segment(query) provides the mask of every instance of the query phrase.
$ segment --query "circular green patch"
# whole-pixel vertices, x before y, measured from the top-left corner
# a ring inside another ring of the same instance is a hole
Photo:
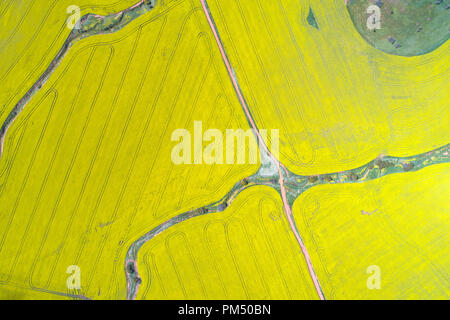
[[[450,31],[450,0],[347,0],[347,9],[356,28],[366,41],[376,48],[386,53],[404,56],[415,56],[425,54],[434,50],[446,42],[449,37]]]

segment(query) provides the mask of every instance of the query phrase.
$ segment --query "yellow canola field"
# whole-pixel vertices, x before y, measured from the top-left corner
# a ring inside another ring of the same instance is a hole
[[[260,128],[275,128],[280,130],[280,161],[296,174],[311,174],[328,173],[355,168],[367,163],[383,153],[395,156],[403,156],[419,154],[447,144],[450,140],[448,125],[450,121],[449,97],[449,46],[448,42],[430,54],[411,58],[388,55],[369,45],[355,29],[345,6],[345,0],[296,0],[274,1],[240,0],[232,1],[209,0],[208,3],[243,91]],[[306,21],[310,7],[314,13],[319,31]]]
[[[205,128],[248,128],[198,0],[163,0],[155,9],[115,34],[90,38],[75,45],[41,91],[33,98],[8,132],[0,165],[0,298],[62,298],[58,293],[66,293],[67,267],[74,264],[81,267],[82,294],[90,298],[124,298],[126,289],[123,265],[127,247],[138,237],[177,214],[219,200],[236,181],[257,171],[257,165],[174,166],[171,161],[171,133],[178,128],[193,129],[193,120],[202,120]],[[428,55],[412,58],[389,56],[368,45],[354,29],[343,0],[292,1],[214,0],[207,1],[241,86],[260,129],[280,129],[280,160],[294,173],[315,174],[355,168],[383,153],[393,155],[414,155],[448,143],[448,43]],[[309,191],[294,204],[295,217],[324,290],[325,298],[406,298],[449,297],[444,281],[448,274],[447,231],[448,165],[441,165],[415,173],[401,174],[365,184],[321,187]],[[144,280],[137,298],[156,299],[184,298],[317,299],[315,291],[299,248],[282,215],[282,203],[274,190],[257,186],[242,193],[225,213],[208,215],[180,224],[150,241],[141,249],[137,265]],[[0,80],[0,120],[5,120],[7,113],[45,69],[68,35],[66,9],[73,1],[8,1],[0,3]],[[136,1],[79,0],[82,12],[111,13],[128,7]],[[382,290],[368,290],[366,268],[375,264],[381,268]],[[321,29],[315,29],[305,21],[311,6]],[[363,215],[361,210],[376,213]]]
[[[310,253],[313,264],[327,299],[448,299],[450,292],[448,285],[450,242],[448,231],[450,227],[448,196],[449,192],[450,166],[446,164],[426,168],[418,172],[388,176],[379,180],[361,184],[322,186],[308,191],[298,198],[293,207],[294,214],[299,230]],[[375,280],[379,275],[379,288],[374,288]],[[434,181],[442,181],[439,185]]]
[[[138,299],[314,299],[318,298],[299,248],[284,216],[282,203],[278,193],[269,187],[259,186],[246,189],[226,211],[196,218],[176,226],[152,240],[141,249],[138,263],[143,280]]]
[[[44,71],[63,44],[70,31],[65,23],[69,16],[67,10],[69,6],[74,5],[74,1],[64,0],[52,0],[48,1],[38,0],[5,0],[0,2],[0,52],[2,59],[0,66],[0,80],[2,84],[0,88],[0,119],[2,123],[13,106],[27,91]],[[80,0],[75,3],[81,9],[81,16],[92,11],[102,15],[120,11],[134,4],[135,0]]]
[[[17,290],[17,295],[24,298],[40,298],[42,290],[66,293],[67,267],[76,264],[81,268],[81,294],[91,298],[125,298],[125,254],[130,244],[144,233],[177,214],[219,200],[239,180],[255,172],[257,165],[173,165],[171,158],[171,133],[178,128],[193,130],[193,120],[203,121],[204,128],[217,128],[224,132],[228,128],[249,128],[236,100],[219,56],[207,34],[201,12],[192,9],[190,2],[166,1],[165,5],[137,20],[116,34],[89,38],[74,45],[54,74],[16,120],[7,135],[0,166],[0,291],[7,292],[23,287],[33,291]],[[37,42],[42,46],[49,47],[44,31]],[[48,1],[39,1],[42,11],[47,9]],[[21,34],[35,29],[20,29]],[[14,50],[5,52],[14,56]],[[51,28],[60,28],[60,23]]]
[[[415,155],[438,147],[449,142],[448,124],[449,117],[448,100],[448,44],[425,56],[406,59],[385,54],[368,45],[355,30],[342,1],[224,1],[210,0],[209,5],[225,46],[252,112],[260,128],[280,128],[282,162],[298,174],[313,174],[350,169],[366,163],[382,153],[399,156]],[[449,294],[446,283],[449,268],[446,232],[449,228],[448,211],[448,165],[441,165],[421,172],[389,177],[366,184],[321,187],[310,191],[295,203],[294,212],[302,236],[311,253],[326,299],[381,299],[447,298]],[[204,268],[210,270],[214,264],[209,257],[201,258],[194,249],[192,255],[171,250],[171,244],[179,241],[189,248],[198,248],[200,242],[210,242],[204,232],[191,230],[205,228],[209,217],[203,217],[195,224],[177,226],[159,240],[151,240],[149,252],[142,258],[149,271],[144,297],[164,297],[167,292],[175,292],[173,298],[226,298],[225,292],[215,295],[213,289],[207,289]],[[213,251],[228,256],[219,234],[226,233],[230,242],[242,243],[246,237],[243,232],[229,233],[222,220]],[[231,288],[237,269],[247,265],[243,262],[211,272],[222,274]],[[381,290],[370,289],[367,284],[372,266],[379,266],[381,271]],[[294,294],[290,298],[317,297],[309,279],[296,283],[305,296]],[[307,24],[306,19],[310,7],[314,10],[320,31]],[[233,203],[230,213],[245,217],[253,210],[247,208],[237,213]],[[236,296],[243,298],[265,298],[262,287],[260,294]],[[256,272],[250,272],[241,278],[257,281]],[[258,229],[258,224],[250,220],[247,229]],[[294,272],[295,265],[285,265],[285,272]],[[287,297],[279,292],[270,297],[281,299]],[[265,261],[262,253],[260,265],[265,270]],[[303,264],[300,271],[308,276],[307,270]],[[182,270],[179,265],[194,265]],[[196,271],[189,274],[182,272],[188,269]],[[170,271],[161,267],[171,265]],[[236,201],[243,201],[244,193]],[[197,283],[194,289],[187,285]]]

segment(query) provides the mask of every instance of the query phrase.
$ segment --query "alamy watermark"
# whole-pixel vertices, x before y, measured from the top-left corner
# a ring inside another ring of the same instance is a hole
[[[367,280],[367,288],[370,290],[378,289],[377,290],[381,289],[381,268],[376,265],[372,265],[367,268],[366,272],[370,275]]]
[[[67,27],[71,30],[76,29],[76,30],[80,29],[81,10],[79,6],[75,5],[70,5],[67,9],[67,14],[71,15],[67,19],[66,23]]]
[[[240,129],[226,129],[225,136],[221,130],[212,128],[203,132],[203,125],[202,121],[194,121],[193,135],[188,129],[176,129],[171,136],[171,141],[178,143],[172,147],[171,157],[172,161],[175,165],[188,164],[205,164],[209,165],[218,164],[254,164],[258,163],[259,150],[263,150],[268,146],[269,136],[268,130],[264,129],[260,130],[256,133],[251,129],[246,130]],[[275,158],[279,157],[279,129],[272,129],[270,132],[270,148],[267,147]]]
[[[371,15],[367,18],[367,28],[370,30],[381,29],[381,10],[379,6],[377,5],[370,5],[367,9],[367,13]]]
[[[79,266],[75,265],[69,265],[65,273],[70,274],[66,281],[67,288],[70,290],[80,290],[81,288],[81,270]]]

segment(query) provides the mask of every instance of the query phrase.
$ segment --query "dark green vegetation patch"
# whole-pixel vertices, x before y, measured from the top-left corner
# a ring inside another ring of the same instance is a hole
[[[376,48],[387,53],[404,56],[415,56],[428,53],[436,49],[448,40],[450,32],[450,0],[348,0],[347,7],[351,18],[356,28],[363,38]],[[380,8],[379,29],[372,29],[367,26],[367,22],[371,15],[374,19],[373,13],[368,13],[367,10],[372,4]]]
[[[309,13],[307,17],[307,22],[312,26],[318,29],[319,29],[319,27],[314,14],[311,8],[310,7]]]

